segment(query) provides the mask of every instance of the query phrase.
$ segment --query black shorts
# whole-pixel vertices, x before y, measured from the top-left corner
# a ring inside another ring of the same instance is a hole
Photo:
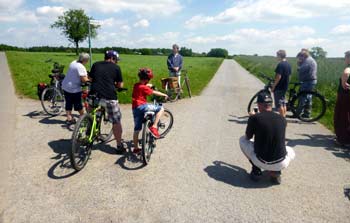
[[[73,105],[75,111],[78,111],[83,109],[82,102],[82,97],[81,99],[82,94],[81,92],[73,93],[71,93],[64,91],[65,99],[66,100],[65,109],[69,111],[72,111]]]

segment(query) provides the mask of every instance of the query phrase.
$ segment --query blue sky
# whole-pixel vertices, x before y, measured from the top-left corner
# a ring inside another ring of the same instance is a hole
[[[0,43],[24,47],[45,45],[56,46],[72,46],[60,32],[49,27],[63,12],[69,9],[81,8],[101,24],[98,37],[92,41],[94,47],[117,46],[135,48],[151,47],[156,48],[170,48],[173,42],[191,49],[196,52],[207,52],[212,48],[226,48],[230,54],[246,54],[273,55],[280,49],[285,49],[288,55],[293,56],[302,48],[310,48],[314,46],[322,46],[331,57],[342,57],[345,51],[350,50],[349,40],[350,32],[350,0],[237,0],[223,0],[219,1],[207,0],[0,0]],[[88,46],[85,41],[82,46]]]

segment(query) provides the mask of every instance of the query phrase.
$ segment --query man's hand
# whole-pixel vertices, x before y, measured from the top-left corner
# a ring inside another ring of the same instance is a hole
[[[248,116],[252,116],[256,114],[254,111],[250,111],[248,114],[250,115]]]

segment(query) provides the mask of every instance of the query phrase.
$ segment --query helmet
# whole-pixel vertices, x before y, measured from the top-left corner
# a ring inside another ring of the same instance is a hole
[[[105,60],[113,58],[111,59],[113,59],[117,61],[121,60],[120,59],[118,52],[113,50],[109,50],[105,52]]]
[[[139,71],[138,75],[141,80],[145,80],[146,79],[150,80],[154,77],[153,74],[152,70],[149,68],[140,68]]]

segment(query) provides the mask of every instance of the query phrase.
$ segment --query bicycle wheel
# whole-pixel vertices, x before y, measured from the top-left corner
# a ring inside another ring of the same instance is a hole
[[[326,102],[323,96],[316,92],[312,91],[303,91],[299,93],[298,93],[296,97],[291,101],[290,109],[295,117],[296,117],[302,121],[307,122],[313,122],[318,120],[325,114],[326,108]]]
[[[164,137],[170,130],[172,128],[173,122],[173,116],[171,112],[169,110],[165,109],[164,108],[164,112],[160,118],[159,122],[158,123],[158,131],[160,135],[160,137]]]
[[[191,98],[191,96],[192,96],[190,87],[189,78],[185,77],[185,83],[189,97]]]
[[[247,110],[248,113],[254,111],[254,108],[257,108],[257,100],[258,94],[262,93],[260,92],[265,92],[269,94],[272,94],[269,91],[265,90],[261,90],[255,94],[251,99],[248,105]]]
[[[104,143],[111,139],[113,134],[113,126],[112,122],[109,121],[106,113],[105,111],[102,115],[100,125],[100,129],[99,140],[103,143]]]
[[[143,125],[142,138],[141,142],[142,146],[142,153],[143,161],[144,165],[147,165],[149,163],[154,147],[154,138],[150,132],[149,129],[149,127],[151,124],[150,120],[147,120]]]
[[[82,169],[86,164],[90,156],[93,142],[89,141],[90,134],[92,130],[92,126],[93,120],[91,115],[87,113],[84,114],[84,115],[80,117],[77,123],[73,132],[72,139],[72,145],[70,153],[70,160],[73,168],[78,171]]]
[[[63,111],[65,102],[64,96],[62,94],[58,89],[54,87],[49,87],[51,88],[47,88],[42,92],[41,99],[41,104],[43,108],[44,111],[48,114],[53,116],[58,115]]]

